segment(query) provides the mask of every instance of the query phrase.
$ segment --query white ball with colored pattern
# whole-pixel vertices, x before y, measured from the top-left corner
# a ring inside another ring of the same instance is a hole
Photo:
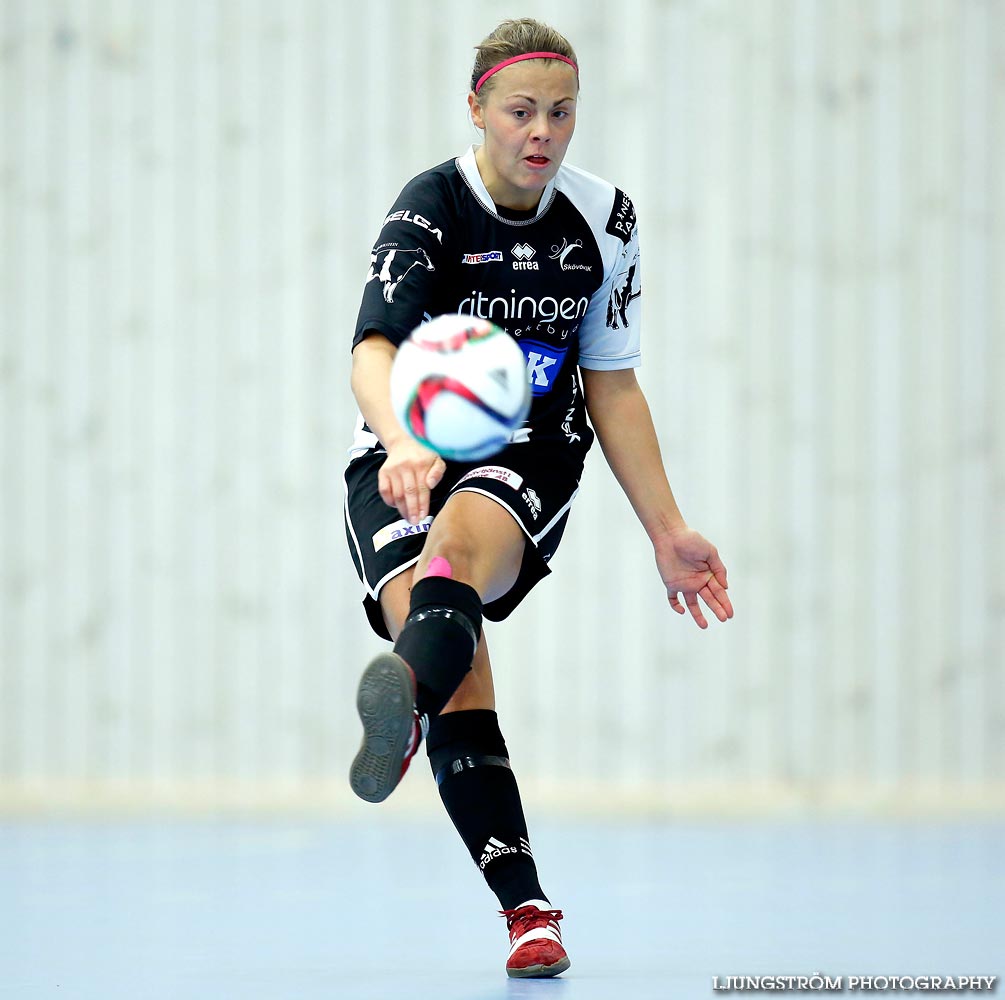
[[[397,419],[415,439],[448,460],[475,461],[490,457],[502,449],[528,416],[531,398],[526,359],[518,344],[506,331],[484,319],[446,313],[418,326],[400,346],[392,367],[390,385],[392,406]]]

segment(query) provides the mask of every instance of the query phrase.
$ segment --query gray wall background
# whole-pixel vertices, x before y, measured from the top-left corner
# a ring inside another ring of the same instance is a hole
[[[504,16],[543,16],[571,37],[583,66],[579,129],[568,159],[628,189],[639,208],[644,259],[644,382],[678,499],[689,521],[717,542],[729,569],[736,619],[703,634],[668,610],[647,542],[597,448],[553,575],[505,625],[490,629],[502,721],[527,797],[555,808],[722,810],[1001,808],[1005,801],[1003,500],[1005,496],[1005,5],[997,0],[726,0],[336,4],[315,0],[1,0],[0,42],[0,807],[319,804],[355,811],[343,778],[359,737],[353,702],[358,671],[380,644],[367,630],[343,537],[341,473],[356,408],[348,391],[349,342],[372,237],[402,183],[477,139],[464,105],[473,45]],[[433,804],[429,782],[412,776],[391,808]]]

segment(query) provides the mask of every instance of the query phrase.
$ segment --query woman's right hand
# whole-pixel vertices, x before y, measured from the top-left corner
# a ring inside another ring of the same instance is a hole
[[[378,484],[381,497],[389,506],[396,507],[403,518],[411,524],[417,524],[429,514],[431,490],[437,486],[445,473],[446,465],[442,457],[406,435],[387,445],[387,457],[379,471]]]

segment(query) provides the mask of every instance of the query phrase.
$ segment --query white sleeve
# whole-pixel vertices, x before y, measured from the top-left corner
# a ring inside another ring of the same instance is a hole
[[[579,330],[579,366],[593,370],[615,370],[639,367],[641,363],[640,339],[641,325],[641,288],[639,242],[634,206],[626,194],[615,188],[614,205],[605,229],[597,235],[604,263],[604,281],[592,298]]]

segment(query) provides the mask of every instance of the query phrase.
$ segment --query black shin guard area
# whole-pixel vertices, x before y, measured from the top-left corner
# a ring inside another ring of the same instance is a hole
[[[426,577],[415,584],[412,589],[409,614],[393,650],[406,661],[415,674],[417,686],[417,708],[420,714],[434,718],[448,701],[469,670],[481,631],[482,605],[477,593],[471,586],[443,577]]]
[[[528,840],[526,823],[515,777],[509,765],[508,755],[495,712],[487,710],[470,710],[450,713],[432,719],[427,739],[427,750],[443,803],[458,832],[503,909],[512,909],[530,899],[547,899],[542,891]]]

